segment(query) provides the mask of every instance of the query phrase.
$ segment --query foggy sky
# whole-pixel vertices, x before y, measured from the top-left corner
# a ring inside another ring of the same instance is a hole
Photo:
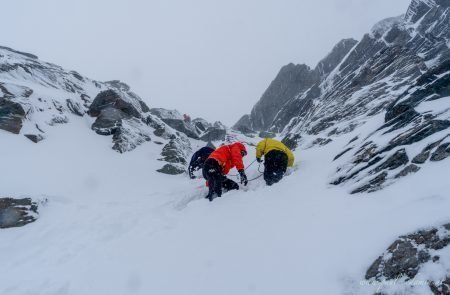
[[[100,81],[119,79],[125,82],[152,107],[175,108],[194,117],[201,116],[211,121],[220,120],[230,126],[242,115],[249,112],[282,66],[290,62],[307,64],[312,67],[341,39],[351,37],[359,40],[375,23],[384,18],[404,14],[411,0],[191,0],[17,0],[2,2],[0,45],[35,54],[41,58]]]

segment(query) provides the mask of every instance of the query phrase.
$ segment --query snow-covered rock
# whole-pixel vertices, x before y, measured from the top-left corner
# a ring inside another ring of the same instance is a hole
[[[408,281],[414,280],[424,282],[424,284],[417,284],[418,287],[426,288],[429,287],[429,291],[437,295],[450,293],[450,277],[448,271],[450,260],[450,224],[445,224],[439,227],[417,231],[417,232],[402,236],[392,243],[384,253],[376,259],[366,272],[365,279],[369,281],[372,285],[380,284],[380,288],[377,290],[383,294],[406,294],[412,291],[413,283],[408,285]],[[432,274],[425,270],[431,267],[436,271]],[[395,285],[395,290],[388,287]]]
[[[252,110],[251,114],[243,117],[234,127],[239,130],[248,129],[279,132],[284,139],[301,138],[299,144],[305,147],[325,145],[342,136],[347,137],[349,141],[335,157],[336,171],[329,182],[336,185],[346,184],[350,192],[374,191],[403,177],[420,171],[420,163],[411,164],[411,160],[427,145],[442,139],[450,132],[449,102],[450,94],[450,50],[448,45],[450,41],[450,1],[414,0],[404,16],[389,18],[378,23],[358,42],[351,40],[343,40],[333,49],[331,54],[318,64],[314,71],[303,65],[289,65],[284,67]],[[443,141],[435,160],[447,158],[447,146]],[[391,163],[402,163],[396,166]]]
[[[32,222],[36,221],[38,214],[38,203],[29,198],[18,199],[10,198],[0,198],[0,229],[14,227],[20,227]]]
[[[191,124],[186,129],[174,128],[174,124],[167,124],[171,120],[178,120],[183,117],[177,112],[173,113],[160,109],[160,113],[153,114],[143,100],[126,84],[117,80],[101,82],[90,79],[74,71],[68,71],[56,65],[39,60],[36,56],[18,51],[5,47],[0,47],[0,129],[17,134],[21,134],[36,143],[46,139],[49,129],[70,123],[81,116],[97,135],[111,136],[111,148],[121,153],[131,151],[146,142],[151,141],[152,137],[159,137],[158,141],[167,144],[172,140],[184,137],[183,133],[199,139],[212,124],[207,123],[204,131],[197,131],[197,127]],[[178,149],[183,157],[188,157],[191,151],[187,144],[179,144]],[[177,143],[185,141],[180,139]],[[195,122],[200,125],[200,120]]]

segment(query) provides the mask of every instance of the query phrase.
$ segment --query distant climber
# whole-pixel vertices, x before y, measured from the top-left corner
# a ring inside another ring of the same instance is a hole
[[[288,166],[292,167],[295,159],[292,151],[281,142],[270,138],[266,138],[258,143],[256,149],[256,158],[259,163],[263,162],[262,161],[262,157],[264,156],[264,178],[267,185],[271,185],[280,181],[283,177],[286,171]]]
[[[191,117],[187,114],[183,114],[183,116],[184,122],[189,123],[191,122]]]
[[[239,185],[225,176],[234,167],[238,170],[242,184],[247,185],[248,181],[244,170],[243,157],[247,155],[247,151],[244,145],[240,141],[232,144],[221,146],[213,152],[205,162],[203,169],[203,176],[207,181],[207,185],[209,188],[209,194],[205,197],[211,201],[216,197],[221,197],[222,193],[222,189],[229,190],[239,189]]]
[[[214,149],[208,146],[205,146],[200,149],[196,152],[194,153],[189,164],[188,170],[189,176],[192,180],[196,178],[194,174],[195,171],[202,169],[206,160],[214,150]]]

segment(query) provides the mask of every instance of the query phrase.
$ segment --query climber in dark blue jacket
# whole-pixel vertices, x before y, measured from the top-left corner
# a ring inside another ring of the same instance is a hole
[[[205,161],[214,150],[213,148],[206,146],[194,153],[191,159],[188,169],[189,175],[191,179],[192,179],[196,178],[193,172],[197,170],[203,169],[203,166]]]

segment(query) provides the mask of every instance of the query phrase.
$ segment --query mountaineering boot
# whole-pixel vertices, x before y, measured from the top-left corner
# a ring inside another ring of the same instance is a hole
[[[209,200],[211,202],[212,202],[216,195],[214,192],[212,192],[208,193],[208,194],[205,198]]]

